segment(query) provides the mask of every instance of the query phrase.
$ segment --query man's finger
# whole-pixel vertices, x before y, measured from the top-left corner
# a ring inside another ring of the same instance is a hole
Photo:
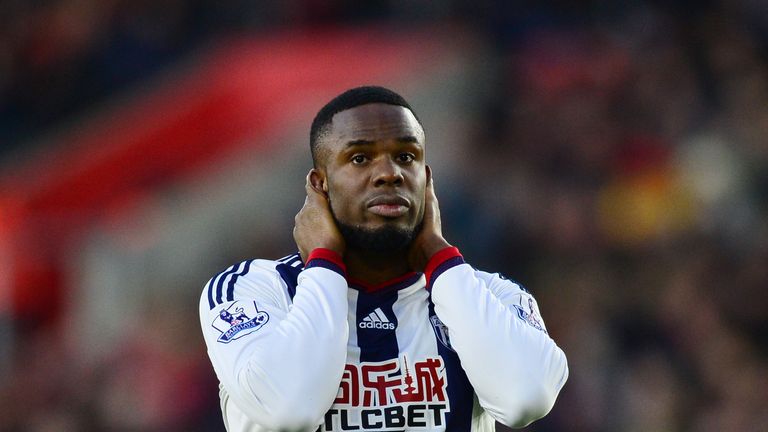
[[[314,205],[323,205],[326,201],[324,196],[315,189],[311,182],[311,178],[312,170],[307,174],[305,187],[306,193],[305,203],[310,203]]]
[[[436,196],[434,188],[434,178],[432,174],[431,168],[427,165],[427,176],[426,197],[427,203],[434,202],[436,201]]]
[[[428,182],[425,193],[425,213],[424,220],[430,223],[435,231],[440,232],[440,213],[438,199],[437,199],[434,187],[434,177],[432,174],[431,168],[428,167]]]
[[[312,189],[310,176],[311,176],[312,171],[310,170],[306,176],[305,181],[305,189],[308,195]]]
[[[427,188],[429,194],[430,190],[433,196],[434,194],[434,177],[430,166],[426,165],[427,173]]]
[[[307,181],[305,186],[306,188],[307,196],[314,200],[319,198],[320,202],[327,203],[327,196],[325,192],[318,190],[312,182],[312,174],[316,172],[313,168],[307,175]]]

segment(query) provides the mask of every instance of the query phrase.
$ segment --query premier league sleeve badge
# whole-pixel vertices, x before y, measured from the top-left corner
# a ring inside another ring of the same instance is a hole
[[[528,311],[526,311],[524,306],[515,304],[514,306],[517,312],[518,317],[525,322],[531,326],[547,334],[547,331],[539,315],[535,306],[532,298],[527,297],[528,303]]]
[[[258,330],[268,322],[270,316],[264,311],[259,311],[255,302],[242,302],[238,301],[233,303],[226,308],[221,310],[219,314],[211,325],[222,334],[216,339],[224,344],[254,332]]]

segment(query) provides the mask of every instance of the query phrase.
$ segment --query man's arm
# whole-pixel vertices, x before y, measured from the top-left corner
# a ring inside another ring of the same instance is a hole
[[[290,305],[282,299],[283,288],[274,269],[260,268],[261,262],[250,264],[257,267],[246,277],[233,277],[248,271],[234,269],[211,280],[205,289],[217,289],[217,296],[203,295],[200,302],[201,322],[209,355],[219,379],[235,405],[253,422],[267,430],[311,430],[317,427],[336,396],[345,364],[348,335],[347,312],[347,286],[342,259],[343,243],[332,222],[317,217],[327,205],[327,200],[308,185],[306,202],[296,217],[294,236],[306,264],[299,276],[295,295]]]
[[[312,254],[304,270],[299,274],[296,294],[290,307],[280,304],[279,293],[285,290],[279,285],[278,276],[259,268],[256,262],[248,278],[238,278],[233,290],[234,298],[210,309],[207,292],[203,294],[200,304],[201,323],[210,358],[217,376],[234,403],[250,420],[268,430],[309,430],[317,426],[336,395],[345,363],[348,330],[346,318],[347,310],[346,283],[338,264],[325,258],[319,251]],[[217,283],[214,277],[206,289],[214,289]],[[240,313],[247,316],[235,321]]]
[[[568,376],[567,362],[563,352],[547,334],[534,299],[517,285],[498,276],[476,271],[464,261],[456,248],[450,246],[442,235],[439,208],[430,171],[423,226],[410,251],[412,267],[425,272],[436,314],[449,330],[451,343],[458,355],[482,407],[498,421],[508,426],[522,427],[548,414]]]
[[[495,275],[477,271],[465,263],[456,248],[447,248],[437,253],[429,263],[427,270],[428,289],[431,289],[436,314],[449,329],[451,344],[457,353],[482,406],[496,420],[510,427],[522,427],[546,415],[551,409],[568,376],[567,360],[563,352],[548,335],[534,298],[512,282]]]

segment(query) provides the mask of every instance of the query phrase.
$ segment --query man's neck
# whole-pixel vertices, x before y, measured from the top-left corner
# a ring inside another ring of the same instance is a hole
[[[408,262],[408,257],[406,252],[401,252],[393,254],[376,254],[368,252],[364,253],[357,251],[348,249],[345,254],[344,261],[347,268],[347,273],[350,279],[358,280],[371,285],[377,285],[408,273],[412,270]]]

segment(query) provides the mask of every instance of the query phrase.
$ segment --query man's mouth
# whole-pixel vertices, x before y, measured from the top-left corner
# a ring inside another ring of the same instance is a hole
[[[393,218],[403,216],[408,212],[410,205],[408,200],[398,195],[380,195],[370,200],[367,204],[367,208],[372,213],[384,217]]]

